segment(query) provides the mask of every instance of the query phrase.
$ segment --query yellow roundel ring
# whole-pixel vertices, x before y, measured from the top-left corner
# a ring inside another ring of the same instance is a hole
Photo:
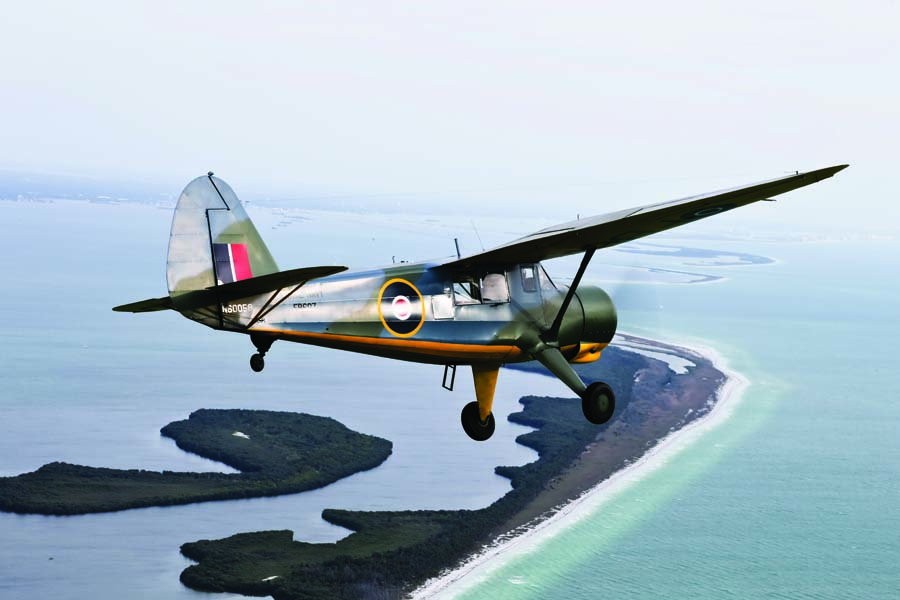
[[[384,283],[378,294],[377,303],[379,318],[384,326],[392,335],[404,338],[414,336],[423,325],[425,318],[425,303],[422,295],[414,285],[405,279],[393,278]]]

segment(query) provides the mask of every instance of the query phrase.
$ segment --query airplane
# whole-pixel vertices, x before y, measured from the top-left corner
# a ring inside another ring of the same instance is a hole
[[[263,371],[265,355],[277,339],[444,367],[443,387],[452,391],[457,366],[471,366],[476,398],[461,410],[461,424],[467,436],[481,442],[491,437],[495,427],[492,405],[499,368],[505,364],[537,360],[580,398],[584,415],[589,422],[602,425],[614,415],[616,395],[609,385],[599,381],[586,384],[571,365],[595,361],[612,340],[617,328],[617,312],[609,295],[599,287],[579,285],[595,252],[779,195],[831,177],[849,165],[840,165],[657,204],[647,205],[558,224],[483,252],[449,258],[350,272],[343,266],[317,266],[281,271],[231,187],[211,172],[190,182],[179,197],[172,220],[167,259],[168,296],[116,306],[115,311],[136,313],[171,310],[214,329],[248,334],[257,351],[249,360],[252,371]],[[582,253],[581,263],[569,288],[555,285],[540,261]]]

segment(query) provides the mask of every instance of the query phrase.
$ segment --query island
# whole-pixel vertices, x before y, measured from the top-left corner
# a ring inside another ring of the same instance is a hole
[[[0,479],[0,510],[26,514],[67,515],[115,511],[152,506],[166,506],[220,500],[291,494],[323,487],[352,474],[377,467],[392,453],[392,443],[384,439],[352,431],[334,419],[306,414],[255,410],[222,410],[202,409],[192,413],[188,419],[171,423],[162,428],[161,434],[174,440],[179,448],[238,469],[240,473],[148,471],[101,468],[54,462],[30,473]]]
[[[561,508],[642,455],[670,433],[707,414],[715,404],[718,390],[727,378],[707,357],[685,349],[629,336],[621,337],[632,349],[612,346],[603,351],[603,360],[577,367],[586,381],[605,380],[617,390],[616,415],[603,427],[585,421],[578,398],[526,397],[519,400],[524,410],[508,416],[511,421],[536,428],[518,437],[517,442],[538,451],[539,459],[522,467],[498,466],[495,472],[510,479],[512,490],[486,508],[478,510],[361,511],[325,510],[322,516],[326,521],[354,532],[333,544],[314,544],[294,541],[291,530],[245,533],[218,540],[202,540],[182,545],[182,555],[197,562],[182,572],[181,581],[192,589],[209,592],[227,592],[286,600],[321,598],[402,598],[432,578],[462,563],[498,538],[511,535],[553,515]],[[685,367],[676,371],[649,352],[639,353],[638,348],[678,357]],[[543,372],[543,366],[527,362],[511,368]]]
[[[672,257],[682,259],[693,259],[705,262],[682,262],[687,266],[728,266],[773,264],[775,260],[769,257],[740,252],[689,247],[677,245],[652,243],[644,241],[637,241],[615,248],[615,252],[653,256]]]

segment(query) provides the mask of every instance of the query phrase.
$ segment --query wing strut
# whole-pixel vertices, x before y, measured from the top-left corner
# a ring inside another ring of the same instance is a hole
[[[563,319],[578,286],[590,261],[597,248],[588,248],[584,254],[581,263],[556,316],[549,329],[542,333],[540,337],[544,342],[549,344],[557,342],[559,333]]]
[[[254,325],[265,317],[281,303],[283,302],[301,287],[305,284],[305,282],[301,282],[294,287],[278,301],[275,301],[276,297],[286,288],[282,287],[276,290],[275,290],[263,306],[244,328],[249,329]]]

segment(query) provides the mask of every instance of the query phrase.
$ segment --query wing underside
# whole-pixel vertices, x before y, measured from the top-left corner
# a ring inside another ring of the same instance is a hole
[[[450,268],[464,268],[540,261],[617,245],[721,213],[803,187],[830,177],[849,165],[839,165],[805,173],[801,173],[737,188],[733,188],[656,204],[642,206],[552,226],[501,246],[447,263]]]

